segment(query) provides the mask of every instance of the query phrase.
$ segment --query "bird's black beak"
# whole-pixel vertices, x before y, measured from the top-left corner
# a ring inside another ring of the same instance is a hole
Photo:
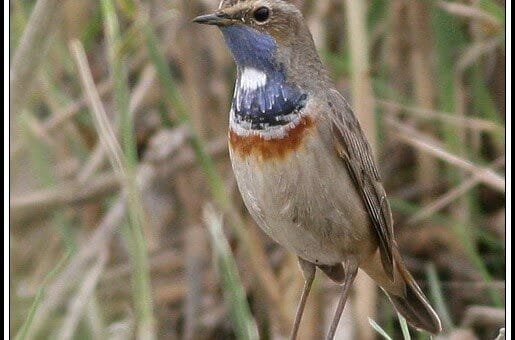
[[[193,22],[201,24],[211,25],[222,26],[229,25],[232,20],[227,17],[224,13],[215,13],[211,14],[203,15],[197,17],[193,19]]]

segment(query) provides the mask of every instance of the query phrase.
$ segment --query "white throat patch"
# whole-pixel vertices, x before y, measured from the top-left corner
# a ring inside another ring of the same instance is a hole
[[[255,68],[247,67],[243,69],[240,79],[240,88],[244,91],[253,91],[257,89],[265,86],[267,82],[267,75],[263,72]]]

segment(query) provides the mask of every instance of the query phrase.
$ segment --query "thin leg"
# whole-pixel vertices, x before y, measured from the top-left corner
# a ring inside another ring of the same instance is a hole
[[[315,265],[300,258],[298,258],[300,266],[302,270],[305,281],[303,290],[297,309],[294,324],[291,332],[290,339],[294,340],[296,339],[302,317],[305,307],[306,303],[315,275],[316,269]]]
[[[356,276],[358,268],[354,261],[347,261],[343,263],[345,274],[342,291],[338,305],[328,334],[326,340],[333,340],[337,327],[345,306],[351,288]]]

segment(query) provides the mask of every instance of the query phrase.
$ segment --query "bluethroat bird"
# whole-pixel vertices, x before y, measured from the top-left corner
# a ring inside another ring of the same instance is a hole
[[[265,233],[297,256],[305,281],[291,333],[292,340],[296,337],[306,302],[317,267],[334,281],[342,284],[341,296],[327,338],[333,339],[350,290],[359,268],[366,272],[386,293],[396,309],[412,326],[433,333],[441,331],[441,322],[421,290],[404,265],[394,240],[392,214],[370,147],[350,106],[333,85],[317,53],[312,36],[298,8],[287,0],[222,0],[215,13],[196,17],[195,22],[219,27],[237,65],[237,78],[230,112],[229,141],[230,156],[237,183],[245,204],[252,216]]]

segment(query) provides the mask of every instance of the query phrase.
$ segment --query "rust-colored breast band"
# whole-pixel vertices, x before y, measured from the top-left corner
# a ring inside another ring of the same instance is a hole
[[[239,135],[231,129],[229,132],[229,144],[234,153],[244,158],[250,156],[255,156],[262,160],[282,159],[302,146],[304,139],[314,124],[313,120],[307,117],[303,117],[299,124],[287,132],[285,136],[281,138],[276,138],[267,140],[258,135],[244,136]]]

